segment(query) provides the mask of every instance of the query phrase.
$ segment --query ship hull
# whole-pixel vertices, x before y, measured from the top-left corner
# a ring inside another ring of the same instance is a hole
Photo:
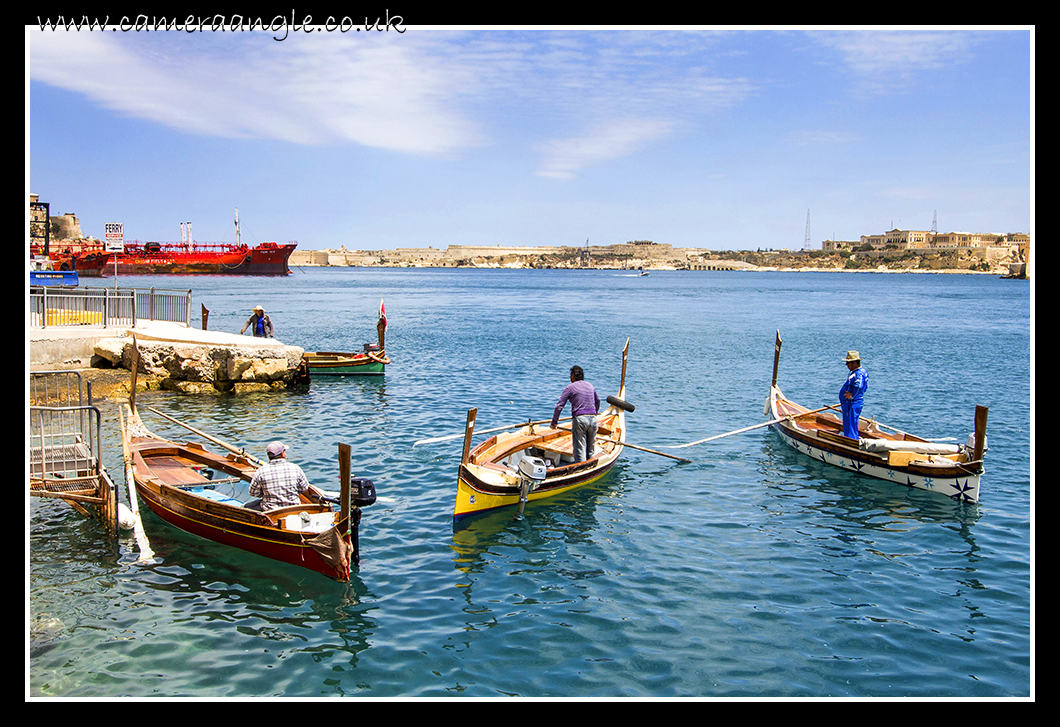
[[[117,254],[117,266],[112,254],[102,269],[103,275],[114,275],[116,266],[117,275],[143,275],[166,274],[172,275],[195,274],[244,275],[289,275],[288,259],[295,248],[296,244],[278,245],[266,243],[253,248],[234,248],[215,251],[209,250],[187,250],[163,248],[150,248],[142,251],[132,250]]]

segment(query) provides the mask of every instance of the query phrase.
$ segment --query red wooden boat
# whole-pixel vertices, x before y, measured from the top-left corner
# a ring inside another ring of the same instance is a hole
[[[340,497],[334,498],[312,485],[299,504],[263,512],[245,507],[249,497],[248,485],[260,463],[235,449],[225,456],[207,451],[201,443],[176,443],[153,434],[142,424],[133,401],[126,405],[127,420],[122,419],[122,437],[127,469],[137,496],[158,518],[184,531],[218,543],[318,572],[338,581],[349,581],[351,565],[359,563],[358,531],[362,508],[376,501],[372,480],[349,477],[349,445],[340,445]],[[198,431],[210,441],[228,446]]]

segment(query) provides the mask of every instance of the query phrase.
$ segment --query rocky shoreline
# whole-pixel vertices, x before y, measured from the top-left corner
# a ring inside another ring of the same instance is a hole
[[[365,267],[525,269],[671,270],[700,271],[887,272],[1011,275],[1013,266],[1025,265],[1017,250],[1006,248],[900,249],[814,250],[713,250],[682,248],[642,241],[628,244],[580,249],[571,247],[544,248],[451,246],[447,249],[362,251],[338,250],[295,250],[290,259],[291,267]]]
[[[217,332],[199,330],[172,323],[150,322],[129,331],[68,331],[67,335],[77,335],[76,344],[65,341],[64,356],[50,363],[41,363],[42,353],[48,342],[42,337],[53,334],[42,331],[30,331],[31,373],[48,370],[74,370],[80,372],[85,383],[92,383],[94,399],[127,398],[131,391],[131,372],[135,363],[137,372],[136,391],[161,390],[192,394],[223,395],[269,391],[301,385],[305,380],[304,350],[299,347],[286,345],[274,339],[254,339]]]

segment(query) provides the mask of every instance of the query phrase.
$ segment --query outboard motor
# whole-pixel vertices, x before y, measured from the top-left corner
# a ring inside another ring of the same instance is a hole
[[[546,479],[547,471],[547,464],[544,459],[537,457],[524,457],[519,460],[518,471],[520,478],[520,490],[519,513],[521,516],[530,491]]]
[[[964,447],[971,453],[975,450],[976,442],[976,436],[974,432],[969,434]],[[988,449],[988,439],[984,434],[983,445],[983,450],[985,453]]]
[[[377,498],[376,491],[373,481],[369,478],[351,477],[351,488],[350,497],[352,506],[363,507],[369,506],[375,503]]]

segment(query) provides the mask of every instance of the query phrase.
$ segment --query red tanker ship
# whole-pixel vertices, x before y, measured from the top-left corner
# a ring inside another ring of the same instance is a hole
[[[235,222],[236,243],[197,243],[191,240],[189,225],[187,238],[180,243],[134,242],[125,243],[121,253],[107,252],[103,242],[97,240],[50,244],[49,257],[57,270],[76,270],[79,275],[93,277],[104,275],[195,274],[254,275],[289,275],[288,259],[298,244],[293,242],[283,245],[272,242],[265,242],[252,247],[241,243],[237,210]],[[43,254],[43,249],[35,250],[39,245],[31,245],[31,254]]]
[[[174,274],[282,275],[289,275],[288,259],[296,247],[295,243],[280,245],[274,242],[264,242],[252,248],[242,244],[226,244],[133,242],[124,245],[124,252],[105,254],[107,258],[102,267],[103,275],[114,274],[116,258],[118,275]]]

